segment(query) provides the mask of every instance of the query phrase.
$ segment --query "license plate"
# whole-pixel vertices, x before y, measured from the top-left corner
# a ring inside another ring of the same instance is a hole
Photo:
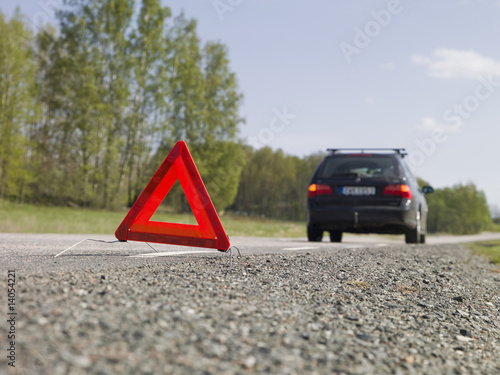
[[[353,195],[357,196],[370,195],[375,195],[375,187],[355,186],[344,186],[346,187],[342,187],[341,192],[343,195]]]

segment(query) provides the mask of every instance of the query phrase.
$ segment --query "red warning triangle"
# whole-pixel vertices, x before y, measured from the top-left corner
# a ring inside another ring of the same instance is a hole
[[[130,240],[212,248],[224,251],[230,247],[229,239],[226,234],[185,142],[179,140],[176,144],[132,207],[114,234],[118,240],[125,241]],[[159,222],[150,220],[154,213],[177,180],[179,180],[198,225]]]

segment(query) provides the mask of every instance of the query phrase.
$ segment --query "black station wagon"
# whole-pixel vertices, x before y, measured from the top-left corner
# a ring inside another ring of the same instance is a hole
[[[319,165],[312,178],[308,191],[308,204],[307,233],[309,241],[321,241],[325,230],[329,233],[331,242],[341,242],[343,232],[361,233],[404,234],[407,243],[425,243],[428,210],[425,194],[433,192],[433,187],[427,186],[420,189],[404,158],[406,154],[403,149],[328,149],[329,153]]]

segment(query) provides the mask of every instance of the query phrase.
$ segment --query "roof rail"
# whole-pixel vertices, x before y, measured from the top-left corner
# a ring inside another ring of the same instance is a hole
[[[404,148],[338,148],[332,149],[334,148],[329,148],[326,150],[332,153],[335,153],[339,151],[361,151],[361,153],[366,153],[364,152],[368,150],[371,151],[392,151],[402,156],[403,157],[407,155]]]

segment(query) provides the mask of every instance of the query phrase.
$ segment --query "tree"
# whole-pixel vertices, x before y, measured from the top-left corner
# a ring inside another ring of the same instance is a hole
[[[203,90],[203,100],[202,121],[200,129],[199,141],[195,143],[194,154],[199,161],[198,166],[201,174],[205,176],[205,181],[216,207],[223,209],[233,203],[236,195],[241,172],[245,164],[245,158],[241,143],[236,142],[239,124],[243,122],[238,113],[239,106],[242,100],[242,95],[237,92],[238,87],[235,74],[230,71],[226,47],[219,43],[207,42],[202,54]]]
[[[246,148],[248,162],[242,174],[235,203],[232,207],[234,211],[244,214],[291,220],[305,220],[306,208],[307,187],[316,168],[324,157],[324,153],[318,153],[301,158],[284,154],[282,150],[273,151],[268,146],[257,150]]]
[[[478,190],[474,184],[470,183],[466,185],[459,184],[452,187],[453,188],[436,189],[434,193],[427,196],[427,200],[429,208],[428,221],[428,229],[430,233],[441,232],[459,234],[474,234],[491,228],[492,223],[486,199],[484,193]]]
[[[182,14],[175,19],[166,41],[167,58],[164,63],[170,69],[166,73],[169,78],[167,87],[162,91],[169,93],[167,107],[167,118],[160,130],[161,142],[156,154],[154,165],[159,165],[168,152],[178,140],[185,140],[187,143],[216,208],[222,210],[234,202],[242,168],[245,162],[243,153],[237,137],[239,124],[243,121],[237,113],[243,96],[237,92],[237,83],[235,74],[230,71],[226,48],[218,43],[209,43],[202,49],[196,31],[196,21],[188,20]],[[190,210],[181,191],[174,188],[171,194],[177,196],[178,207],[184,211]]]
[[[146,183],[147,176],[144,172],[148,171],[147,165],[151,160],[155,135],[159,128],[158,123],[166,123],[167,102],[164,97],[169,94],[168,76],[164,75],[164,68],[166,60],[165,39],[166,20],[171,16],[170,8],[162,7],[158,0],[144,0],[137,21],[137,29],[132,31],[129,51],[131,60],[132,71],[134,80],[131,85],[131,113],[126,124],[126,135],[125,148],[120,157],[120,171],[118,183],[119,188],[124,172],[124,167],[128,165],[127,194],[127,204],[132,205]]]
[[[46,32],[38,38],[39,62],[40,102],[48,116],[40,126],[51,139],[38,149],[46,153],[42,158],[50,161],[51,189],[42,193],[56,196],[59,202],[70,201],[82,204],[112,208],[115,202],[118,171],[118,153],[122,143],[122,129],[126,117],[129,94],[130,71],[128,62],[126,33],[130,24],[133,11],[133,1],[121,0],[99,2],[92,0],[82,4],[73,2],[57,13],[60,33],[58,38]]]
[[[216,206],[222,210],[233,202],[245,157],[238,136],[238,126],[243,121],[238,114],[243,95],[239,94],[235,74],[230,70],[226,47],[219,43],[208,42],[202,46],[196,31],[196,21],[187,19],[183,14],[170,21],[171,9],[161,6],[160,0],[143,0],[136,22],[132,22],[134,13],[134,0],[70,0],[57,12],[58,30],[47,28],[36,36],[36,47],[32,54],[33,40],[17,19],[7,23],[2,18],[0,26],[5,37],[0,42],[2,96],[0,119],[1,142],[0,165],[0,195],[22,196],[29,184],[33,192],[31,199],[43,202],[109,208],[133,202],[176,141],[183,140],[187,142]],[[187,203],[178,189],[177,193],[180,209]]]
[[[15,196],[22,200],[32,179],[32,172],[29,162],[29,157],[31,150],[31,146],[28,135],[30,123],[35,113],[35,109],[33,97],[35,65],[32,56],[33,36],[23,23],[18,9],[13,17],[8,23],[0,12],[0,65],[0,198],[7,196]]]

